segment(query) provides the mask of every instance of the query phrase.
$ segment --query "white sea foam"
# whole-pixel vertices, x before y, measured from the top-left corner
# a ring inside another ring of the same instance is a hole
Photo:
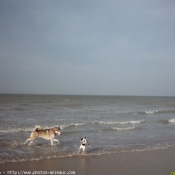
[[[143,111],[133,112],[134,115],[136,113],[141,114],[145,114],[143,115],[148,114],[155,114],[168,113],[175,113],[175,110],[147,110]],[[131,112],[131,114],[132,114],[132,113]]]
[[[131,127],[121,128],[114,127],[111,129],[119,131],[134,130],[135,128],[136,127]]]
[[[137,113],[144,114],[155,114],[163,111],[156,110],[152,111],[148,110],[149,111],[142,111]]]
[[[65,129],[70,127],[74,127],[75,126],[76,127],[81,126],[87,124],[85,123],[70,123],[72,124],[63,125],[59,126],[62,128],[60,129]]]
[[[170,119],[169,122],[171,123],[175,123],[175,119]]]
[[[143,120],[135,120],[131,121],[119,122],[119,124],[139,124],[145,121]]]
[[[30,132],[34,131],[34,128],[9,128],[5,129],[0,129],[0,133],[9,133],[22,132]]]
[[[159,120],[159,122],[167,124],[165,123],[175,123],[175,119],[163,119]]]
[[[157,109],[156,111],[145,111],[146,114],[149,114],[158,113]]]
[[[139,124],[145,121],[143,120],[134,120],[132,121],[128,121],[118,122],[110,121],[112,122],[99,121],[101,122],[96,121],[94,122],[90,122],[93,124],[97,123],[98,124],[105,124],[103,125],[107,124],[105,125],[119,124],[123,124],[121,125],[128,124]]]

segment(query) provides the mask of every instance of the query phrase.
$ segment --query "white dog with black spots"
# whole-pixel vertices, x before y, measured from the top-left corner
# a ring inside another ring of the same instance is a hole
[[[90,144],[89,143],[86,138],[86,137],[82,138],[81,137],[80,142],[81,144],[79,148],[78,155],[82,149],[82,154],[86,153],[85,152],[86,146]]]

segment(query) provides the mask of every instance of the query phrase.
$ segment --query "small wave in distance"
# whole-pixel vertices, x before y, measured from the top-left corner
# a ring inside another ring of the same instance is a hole
[[[134,127],[130,127],[122,128],[112,127],[112,130],[121,131],[134,130],[136,128]]]
[[[103,121],[101,121],[97,122],[99,121],[92,122],[90,123],[95,124],[99,124],[108,125],[119,124],[123,125],[126,124],[139,124],[145,121],[146,120],[132,120],[130,121],[117,122],[111,121],[112,122],[105,121],[107,122]]]
[[[158,121],[165,124],[168,123],[175,123],[175,119],[162,119]]]

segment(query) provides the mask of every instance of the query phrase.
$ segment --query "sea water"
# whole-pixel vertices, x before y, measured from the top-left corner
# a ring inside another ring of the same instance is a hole
[[[90,144],[86,148],[86,156],[91,156],[105,154],[113,154],[119,152],[126,152],[141,151],[161,149],[165,149],[170,146],[175,144],[175,97],[148,97],[126,96],[82,96],[60,95],[0,95],[0,163],[9,162],[31,161],[47,159],[59,158],[68,156],[72,157],[76,156],[80,145],[80,140],[82,137],[86,137]],[[60,142],[59,146],[56,141],[52,147],[49,140],[45,140],[41,138],[37,138],[30,146],[28,144],[24,145],[25,140],[28,138],[36,125],[40,125],[43,129],[51,128],[55,126],[60,126],[62,134],[61,136],[55,136]]]

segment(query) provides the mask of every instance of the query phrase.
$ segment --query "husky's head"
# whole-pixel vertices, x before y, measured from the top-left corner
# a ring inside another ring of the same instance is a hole
[[[61,131],[60,127],[55,127],[53,128],[54,130],[55,135],[61,135],[61,133],[60,129]]]

